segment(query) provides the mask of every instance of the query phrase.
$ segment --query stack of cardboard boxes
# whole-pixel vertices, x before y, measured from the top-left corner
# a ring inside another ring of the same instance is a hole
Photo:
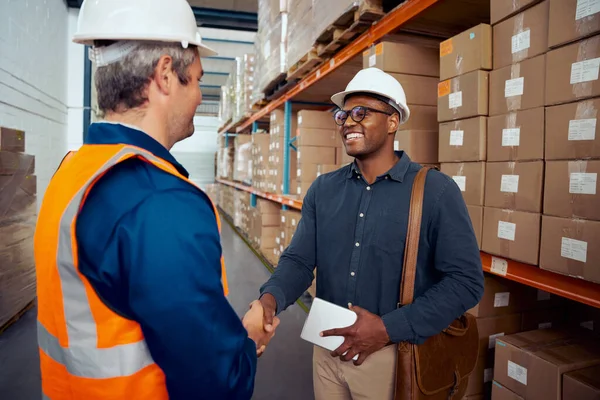
[[[33,236],[36,222],[37,206],[36,195],[37,189],[35,171],[35,156],[25,154],[25,133],[21,131],[0,127],[0,261],[0,326],[0,330],[16,315],[24,309],[36,296],[35,273],[35,265],[33,257]]]
[[[599,78],[600,56],[600,5],[599,1],[549,0],[549,17],[548,44],[550,48],[546,56],[545,124],[546,132],[545,149],[546,173],[541,241],[540,268],[600,283],[600,249],[597,245],[600,234],[600,188],[597,181],[600,170],[600,125],[598,119],[600,108],[600,82]]]
[[[231,137],[226,137],[227,134],[223,134],[218,136],[217,140],[218,148],[216,159],[217,177],[227,179],[233,180],[234,170],[234,161],[235,151],[234,142]]]
[[[270,141],[271,139],[269,134],[261,133],[253,133],[252,138],[252,186],[259,191],[267,192],[267,175],[269,167],[268,162],[270,155]]]
[[[273,251],[277,246],[276,239],[279,234],[281,208],[279,204],[262,198],[257,198],[256,208],[250,208],[251,220],[250,228],[247,232],[250,240],[256,248],[272,262]]]
[[[233,180],[247,184],[251,184],[253,166],[252,161],[252,151],[253,147],[251,135],[237,135],[234,140],[234,155],[233,164],[234,162]]]
[[[515,9],[516,14],[493,24],[493,70],[490,75],[490,117],[488,125],[488,161],[486,172],[485,205],[482,249],[489,253],[534,265],[538,264],[544,169],[543,159],[544,117],[544,95],[548,21],[548,0],[523,10]]]
[[[276,238],[276,242],[277,246],[273,249],[273,256],[272,260],[273,266],[277,264],[281,255],[289,245],[294,234],[301,217],[300,211],[292,210],[281,210],[281,219],[278,234]]]
[[[396,150],[404,150],[414,162],[425,164],[438,164],[438,128],[436,118],[436,111],[437,101],[435,95],[436,87],[439,81],[440,63],[436,42],[422,44],[400,43],[385,41],[378,44],[363,52],[363,68],[375,67],[389,73],[401,83],[405,91],[408,105],[411,112],[408,122],[400,127],[401,131],[397,132],[394,146]]]
[[[297,163],[297,186],[295,194],[302,198],[306,195],[308,189],[320,173],[330,172],[337,169],[336,157],[337,149],[343,146],[331,113],[327,112],[303,110],[298,112],[297,121],[296,151]]]
[[[268,182],[267,187],[267,192],[281,194],[283,191],[283,176],[284,154],[284,114],[283,110],[274,110],[270,116],[270,140],[267,177]],[[290,161],[289,159],[290,171],[289,183],[290,193],[296,186],[296,176],[297,166],[295,154],[290,148]],[[297,126],[297,114],[293,112],[291,118],[292,124],[290,134],[291,139],[296,136]]]
[[[492,67],[492,26],[481,24],[440,44],[440,76],[441,82],[438,87],[438,118],[441,123],[439,127],[439,160],[441,164],[441,171],[454,179],[462,192],[471,218],[479,246],[481,247],[486,168],[488,127],[488,72]]]

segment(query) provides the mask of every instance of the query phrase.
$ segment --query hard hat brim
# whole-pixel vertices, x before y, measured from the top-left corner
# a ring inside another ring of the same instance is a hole
[[[388,98],[390,98],[384,94],[376,91],[368,90],[352,90],[348,91],[345,91],[334,94],[331,98],[331,100],[339,109],[343,108],[344,103],[344,99],[349,95],[355,93],[369,93]],[[404,107],[389,103],[400,112],[401,110],[401,114],[402,120],[399,122],[402,124],[406,123],[410,115],[410,111],[408,107]]]

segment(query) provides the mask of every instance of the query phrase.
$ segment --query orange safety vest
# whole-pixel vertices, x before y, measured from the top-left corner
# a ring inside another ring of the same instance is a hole
[[[78,151],[67,156],[49,184],[39,214],[34,240],[34,249],[37,274],[38,318],[38,332],[43,398],[55,400],[168,399],[164,373],[151,357],[139,323],[119,316],[102,302],[86,278],[78,270],[78,246],[75,231],[77,217],[91,188],[108,170],[124,160],[137,157],[197,187],[178,172],[172,164],[138,147],[119,145],[85,145]],[[223,288],[226,296],[228,291],[224,262],[221,256]],[[221,227],[218,213],[213,204],[219,231]]]

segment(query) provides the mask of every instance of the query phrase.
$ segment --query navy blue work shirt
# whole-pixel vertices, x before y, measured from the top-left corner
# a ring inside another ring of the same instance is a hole
[[[129,159],[110,169],[92,188],[78,217],[76,228],[80,270],[106,305],[120,315],[139,323],[153,359],[164,372],[170,399],[250,399],[253,392],[257,359],[256,347],[223,293],[220,258],[221,254],[220,238],[213,208],[208,197],[190,184],[140,159]],[[86,144],[126,144],[140,147],[173,164],[186,178],[189,174],[162,145],[141,131],[120,124],[96,123],[90,126]]]
[[[406,153],[396,152],[399,160],[392,169],[377,178],[373,184],[367,184],[355,163],[321,176],[311,185],[303,202],[302,217],[290,245],[282,255],[274,274],[261,289],[261,293],[271,293],[277,301],[277,311],[281,312],[292,304],[312,283],[315,265],[317,270],[317,297],[344,307],[355,305],[381,316],[391,340],[396,343],[404,341],[419,344],[446,328],[454,319],[478,303],[483,293],[483,274],[478,245],[467,209],[459,188],[452,179],[436,170],[430,170],[426,180],[414,299],[412,304],[398,308],[410,200],[413,181],[421,166],[411,161]]]

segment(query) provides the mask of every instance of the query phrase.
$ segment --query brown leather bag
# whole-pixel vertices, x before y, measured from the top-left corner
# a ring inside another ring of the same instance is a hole
[[[478,332],[475,318],[466,312],[442,332],[428,339],[421,346],[403,342],[398,344],[398,354],[396,376],[395,400],[461,400],[466,392],[469,376],[475,368],[478,356]],[[400,291],[400,306],[412,303],[414,295],[414,287],[421,222],[425,180],[429,168],[424,167],[418,172],[413,184],[409,215],[409,221],[406,241],[402,281]]]

